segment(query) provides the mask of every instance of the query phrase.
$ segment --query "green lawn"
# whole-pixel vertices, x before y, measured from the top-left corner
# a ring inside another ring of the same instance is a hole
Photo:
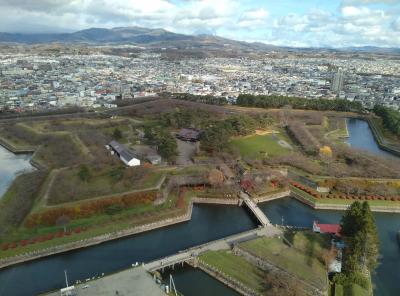
[[[201,255],[200,258],[202,261],[216,268],[225,274],[244,284],[245,286],[261,293],[264,291],[263,284],[265,281],[265,272],[252,265],[245,260],[241,257],[233,255],[230,251],[210,251]]]
[[[292,233],[288,240],[294,246],[291,247],[280,238],[270,238],[264,237],[249,241],[240,244],[240,247],[260,257],[285,270],[301,279],[313,284],[323,290],[327,288],[327,275],[325,267],[320,258],[324,247],[324,240],[315,235],[299,233]]]
[[[234,149],[238,150],[242,157],[253,158],[263,158],[266,156],[278,156],[283,155],[289,152],[290,150],[281,146],[278,142],[281,138],[277,135],[254,135],[250,136],[235,138],[230,141],[230,146]]]

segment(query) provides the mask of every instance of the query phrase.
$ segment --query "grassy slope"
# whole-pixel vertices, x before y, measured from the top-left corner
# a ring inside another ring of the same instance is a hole
[[[51,204],[56,204],[60,201],[65,201],[66,199],[64,195],[69,193],[74,197],[76,201],[108,195],[121,193],[135,190],[139,190],[156,187],[164,175],[164,172],[156,169],[150,169],[144,173],[144,175],[140,179],[115,182],[108,172],[94,172],[95,175],[86,182],[79,179],[78,174],[79,168],[71,168],[62,171],[57,175],[49,192],[49,199]],[[73,186],[74,190],[70,192],[67,190]],[[60,192],[59,188],[67,188],[61,192]]]
[[[165,203],[157,206],[149,205],[139,205],[114,215],[101,214],[92,216],[88,218],[75,220],[71,221],[67,228],[72,230],[79,227],[88,229],[82,233],[39,243],[5,251],[0,250],[0,258],[8,257],[32,251],[43,249],[70,242],[77,241],[99,235],[125,229],[139,225],[146,224],[183,214],[186,209],[179,209],[175,208],[176,200],[175,196]],[[23,239],[30,239],[50,233],[56,233],[64,228],[60,226],[53,226],[49,227],[43,226],[33,229],[29,229],[22,227],[11,236],[7,237],[7,242],[17,242]]]
[[[315,285],[323,289],[326,287],[326,270],[324,266],[317,258],[322,256],[323,246],[323,241],[315,235],[305,235],[301,233],[296,233],[292,239],[293,247],[290,247],[278,238],[268,238],[264,237],[246,242],[240,244],[240,247],[249,251],[284,269],[302,279]]]
[[[200,259],[206,263],[216,268],[224,273],[224,274],[229,276],[242,283],[246,286],[250,288],[259,292],[263,292],[263,288],[262,284],[264,280],[265,273],[261,270],[247,262],[246,260],[241,257],[234,255],[228,251],[210,251],[201,255]]]

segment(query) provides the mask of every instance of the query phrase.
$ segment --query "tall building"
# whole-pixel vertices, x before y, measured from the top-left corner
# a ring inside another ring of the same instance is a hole
[[[333,78],[331,86],[331,90],[336,93],[339,93],[342,89],[343,91],[344,75],[343,70],[340,68],[339,67],[337,73],[335,73]]]

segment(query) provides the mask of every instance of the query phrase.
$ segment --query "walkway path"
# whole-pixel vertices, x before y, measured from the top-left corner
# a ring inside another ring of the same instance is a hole
[[[240,197],[245,203],[248,207],[254,214],[261,224],[263,226],[272,225],[271,223],[264,213],[250,197],[249,195],[242,191],[239,193]]]
[[[176,254],[155,260],[144,264],[144,268],[149,271],[154,271],[159,269],[188,261],[207,251],[228,250],[232,248],[234,244],[244,241],[250,240],[256,238],[260,236],[266,236],[270,237],[280,235],[281,231],[280,229],[271,225],[271,226],[262,227],[255,229],[230,236],[217,240],[213,241],[181,251]]]

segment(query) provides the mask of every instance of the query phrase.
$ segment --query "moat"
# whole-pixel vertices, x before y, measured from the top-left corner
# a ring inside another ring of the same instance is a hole
[[[194,207],[192,219],[188,222],[126,238],[106,243],[93,247],[45,258],[4,269],[0,271],[0,295],[29,295],[36,294],[59,288],[64,285],[63,270],[67,269],[71,283],[78,279],[83,279],[104,273],[111,273],[129,267],[132,263],[148,261],[167,255],[192,246],[256,227],[255,223],[243,208],[231,206],[208,206],[202,205]],[[400,265],[400,252],[396,239],[396,234],[400,227],[400,216],[397,214],[375,213],[381,244],[381,263],[373,277],[375,288],[375,295],[395,295],[399,288],[400,276],[396,271]],[[343,212],[333,211],[316,211],[291,198],[285,198],[265,203],[260,206],[273,223],[297,226],[310,227],[313,220],[318,220],[324,223],[338,223]],[[179,290],[186,295],[202,295],[206,292],[211,295],[237,295],[237,293],[199,271],[187,268],[174,271],[175,282]],[[388,154],[378,148],[368,126],[356,119],[352,119],[347,121],[350,135],[349,142],[352,146],[383,155]],[[0,147],[0,174],[1,178],[0,189],[4,192],[18,171],[25,168],[15,166],[22,158],[30,168],[28,156],[14,156]],[[367,142],[364,137],[370,138]]]
[[[7,189],[18,173],[25,171],[29,171],[33,169],[29,161],[30,161],[31,155],[23,154],[19,154],[17,155],[10,152],[0,145],[0,199],[3,195]]]

